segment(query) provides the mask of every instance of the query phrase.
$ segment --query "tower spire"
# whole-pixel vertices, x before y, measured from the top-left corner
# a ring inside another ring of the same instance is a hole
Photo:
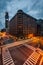
[[[5,12],[5,27],[7,32],[9,20],[9,16],[8,12]]]

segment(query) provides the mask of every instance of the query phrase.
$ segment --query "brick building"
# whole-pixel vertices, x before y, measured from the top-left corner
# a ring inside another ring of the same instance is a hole
[[[8,27],[8,31],[11,35],[15,35],[19,37],[20,36],[24,36],[24,37],[28,35],[29,34],[33,34],[31,33],[36,34],[37,32],[37,26],[36,19],[22,11],[23,10],[18,10],[16,14],[8,23],[9,23]]]

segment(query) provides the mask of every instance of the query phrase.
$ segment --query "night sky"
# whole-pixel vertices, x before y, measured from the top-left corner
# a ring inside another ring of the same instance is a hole
[[[39,19],[43,19],[43,0],[0,0],[0,25],[1,23],[4,28],[5,19],[4,21],[5,12],[8,11],[9,13],[9,19],[10,19],[16,14],[17,10],[21,9],[28,14],[34,17],[35,18]]]

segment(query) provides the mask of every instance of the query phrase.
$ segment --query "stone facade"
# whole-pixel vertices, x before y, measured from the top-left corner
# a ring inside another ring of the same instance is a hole
[[[37,26],[36,19],[29,15],[25,13],[21,10],[18,10],[18,11],[14,17],[9,21],[9,28],[8,32],[13,35],[20,36],[24,36],[29,34],[33,34],[31,33],[36,34],[37,32]]]

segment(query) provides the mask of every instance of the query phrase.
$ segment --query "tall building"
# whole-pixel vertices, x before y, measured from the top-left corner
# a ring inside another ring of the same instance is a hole
[[[37,27],[38,35],[43,36],[43,20],[42,19],[38,19],[40,20],[37,20],[37,26],[38,28]]]
[[[37,35],[40,36],[41,34],[41,27],[38,23],[37,25]]]
[[[37,32],[37,26],[36,19],[22,11],[23,10],[18,10],[16,14],[9,22],[9,28],[8,32],[12,35],[14,35],[20,37],[20,36],[23,37],[24,35],[24,37],[30,34],[36,34]]]
[[[7,11],[5,14],[5,28],[7,33],[8,29],[9,25],[8,27],[9,21],[9,16]]]

